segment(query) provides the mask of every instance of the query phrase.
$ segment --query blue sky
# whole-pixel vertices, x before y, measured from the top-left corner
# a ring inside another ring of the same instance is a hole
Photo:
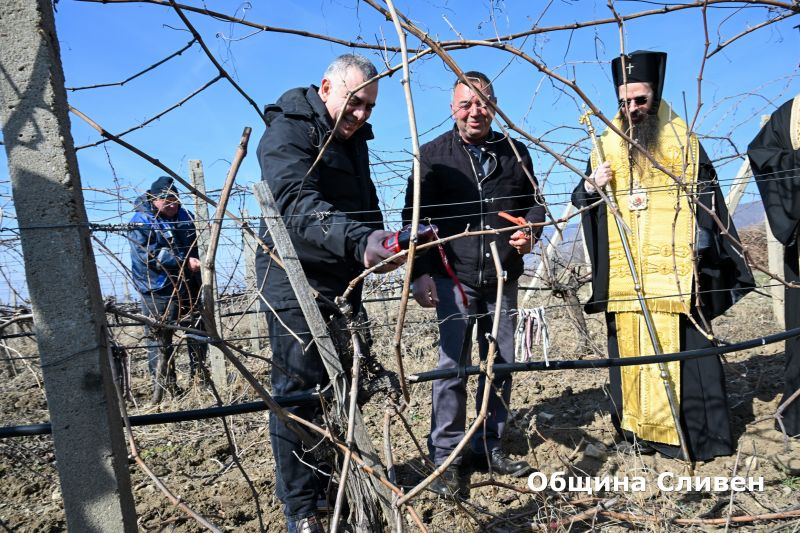
[[[718,170],[725,189],[742,161],[732,157],[757,133],[760,117],[800,91],[799,71],[800,17],[793,17],[743,37],[709,59],[704,66],[700,109],[695,126],[712,158],[723,158]],[[56,17],[67,87],[120,81],[184,46],[192,38],[172,9],[150,4],[102,4],[60,0]],[[249,153],[236,182],[246,188],[261,177],[254,151],[264,128],[258,115],[231,86],[222,80],[175,111],[124,138],[185,177],[189,159],[203,159],[208,189],[220,188],[244,126],[253,127]],[[333,57],[352,49],[325,41],[281,33],[266,32],[187,12],[215,56],[259,106],[275,101],[286,89],[318,83],[326,66]],[[500,105],[513,121],[560,152],[586,135],[579,125],[580,103],[570,90],[505,52],[483,47],[452,52],[464,70],[478,69],[493,77]],[[397,1],[397,7],[431,35],[443,40],[482,39],[523,31],[533,26],[555,26],[610,17],[605,0],[504,1],[438,1],[428,2]],[[180,56],[124,86],[67,93],[71,103],[111,132],[120,132],[164,110],[212,79],[217,73],[197,44]],[[207,0],[206,7],[258,23],[330,35],[343,39],[396,45],[398,41],[393,25],[367,5],[353,0],[317,0],[300,2],[255,1],[251,4]],[[669,53],[665,97],[679,112],[694,116],[698,100],[698,81],[706,41],[701,9],[693,9],[626,22],[624,35],[626,50],[647,49]],[[555,31],[517,40],[512,43],[577,83],[599,107],[611,115],[616,101],[607,63],[620,51],[620,35],[616,24],[581,29]],[[79,151],[80,170],[91,222],[121,222],[130,218],[130,200],[162,172],[123,148],[109,144]],[[399,73],[381,82],[378,104],[371,119],[377,137],[371,145],[376,159],[401,162],[377,167],[375,177],[386,206],[395,206],[405,184],[410,148],[405,103]],[[422,143],[449,128],[448,103],[453,76],[436,57],[413,64],[412,86]],[[726,4],[707,10],[709,49],[770,17],[766,10]],[[578,177],[534,149],[534,167],[557,214]],[[73,116],[72,129],[76,146],[100,140],[97,133]],[[5,153],[0,158],[0,200],[5,211],[12,210]],[[230,271],[236,270],[238,238],[232,228],[228,234],[229,250],[220,262]],[[622,14],[655,8],[661,4],[617,1],[616,8]],[[106,290],[116,283],[117,268],[98,259]],[[107,245],[128,260],[124,242],[105,235]],[[255,201],[239,196],[232,206],[258,212]],[[381,68],[385,56],[372,50],[362,51]],[[11,273],[14,259],[8,257],[0,267]],[[391,52],[389,62],[397,65],[400,56]],[[385,218],[392,224],[398,216],[390,211]],[[14,223],[4,218],[4,228]],[[420,45],[410,37],[409,46]],[[0,302],[7,298],[0,289]]]

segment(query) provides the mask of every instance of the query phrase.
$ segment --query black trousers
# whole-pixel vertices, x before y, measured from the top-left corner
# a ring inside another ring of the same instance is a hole
[[[305,353],[304,346],[309,346],[311,335],[303,313],[299,308],[277,310],[277,316],[269,311],[267,317],[273,361],[271,380],[273,394],[281,396],[296,393],[313,392],[318,384],[324,386],[329,380],[316,347],[313,343]],[[307,450],[298,435],[270,412],[270,440],[276,464],[276,493],[284,505],[284,512],[289,522],[312,516],[316,511],[317,501],[328,479],[317,470],[317,462],[311,451]],[[312,420],[321,413],[318,404],[286,407],[285,410],[307,420]],[[302,341],[302,345],[287,331],[292,330]]]
[[[168,387],[176,385],[176,377],[174,356],[177,346],[172,342],[175,330],[168,328],[145,326],[145,330],[148,356],[148,368],[154,380],[154,386]],[[192,312],[190,300],[187,296],[180,294],[171,294],[166,296],[154,294],[140,294],[142,314],[167,323],[204,330],[204,325],[197,312]],[[189,355],[190,373],[192,377],[206,361],[207,344],[187,336],[187,344]],[[162,365],[159,370],[159,361]]]
[[[679,417],[692,460],[703,461],[710,460],[717,456],[725,456],[733,454],[734,446],[730,425],[729,412],[723,367],[718,356],[709,356],[681,362],[680,408]],[[620,368],[613,366],[610,370],[610,391],[612,406],[612,420],[618,432],[628,439],[632,437],[631,433],[622,429],[620,425],[622,414],[622,393]],[[681,338],[680,345],[682,350],[693,350],[712,346],[711,342],[693,326],[686,316],[681,315],[680,322]],[[606,313],[608,332],[608,350],[610,358],[619,358],[615,317],[613,313]],[[647,441],[651,446],[663,454],[672,457],[682,457],[681,447]]]

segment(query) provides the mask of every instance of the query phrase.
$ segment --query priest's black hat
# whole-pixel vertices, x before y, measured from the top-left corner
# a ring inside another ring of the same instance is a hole
[[[651,114],[657,113],[660,104],[664,83],[667,54],[663,52],[636,51],[624,56],[624,73],[623,69],[623,55],[612,60],[612,74],[615,90],[625,83],[650,83],[654,93],[654,102],[650,109]]]
[[[161,176],[154,181],[148,191],[151,197],[156,198],[166,198],[171,196],[178,197],[178,193],[175,187],[173,178],[166,176]]]

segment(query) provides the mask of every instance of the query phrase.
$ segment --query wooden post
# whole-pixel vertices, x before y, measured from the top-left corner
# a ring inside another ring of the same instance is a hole
[[[249,232],[242,230],[242,245],[244,253],[245,269],[245,294],[248,295],[248,304],[244,310],[245,312],[252,311],[248,316],[248,320],[251,340],[250,341],[251,351],[255,353],[259,353],[262,347],[262,324],[266,324],[266,320],[263,313],[259,311],[260,307],[259,287],[257,286],[255,268],[255,252],[257,244]],[[247,210],[243,209],[241,212],[242,219],[246,221],[250,218]]]
[[[137,524],[121,418],[109,362],[110,348],[106,332],[107,326],[70,125],[59,46],[53,15],[53,4],[48,0],[7,0],[3,4],[0,25],[0,114],[20,238],[49,413],[68,531],[79,532],[136,532]]]
[[[210,236],[210,226],[208,205],[200,195],[195,196],[196,224],[199,254],[203,265],[208,248]],[[212,378],[216,387],[220,390],[225,390],[227,386],[227,378],[224,355],[218,347],[208,344],[208,357]],[[189,167],[190,174],[194,187],[205,196],[206,191],[203,167],[201,160],[189,160]],[[222,339],[224,335],[219,306],[215,306],[215,316],[216,328]],[[211,291],[215,298],[218,296],[216,290],[217,286],[215,278],[213,282],[214,286]]]
[[[313,291],[308,282],[288,233],[269,188],[264,182],[259,182],[253,187],[275,247],[283,262],[288,277],[334,389],[334,394],[337,401],[336,409],[344,409],[347,396],[345,374],[337,352],[318,307],[312,295]],[[356,408],[354,414],[354,437],[358,451],[367,464],[381,477],[385,477],[385,470],[371,441],[360,409]],[[392,496],[388,488],[373,477],[368,476],[384,514],[387,523],[393,524]],[[365,474],[358,469],[349,475],[349,479],[360,478],[363,484]],[[365,524],[355,524],[357,528]],[[351,506],[360,502],[351,502]]]

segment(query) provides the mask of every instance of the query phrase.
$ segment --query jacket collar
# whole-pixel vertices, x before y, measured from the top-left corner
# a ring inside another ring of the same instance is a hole
[[[503,140],[504,136],[493,130],[491,128],[488,134],[478,145],[490,143],[496,143],[499,141]],[[456,145],[463,146],[468,146],[468,143],[464,142],[455,124],[452,129],[453,141]]]

